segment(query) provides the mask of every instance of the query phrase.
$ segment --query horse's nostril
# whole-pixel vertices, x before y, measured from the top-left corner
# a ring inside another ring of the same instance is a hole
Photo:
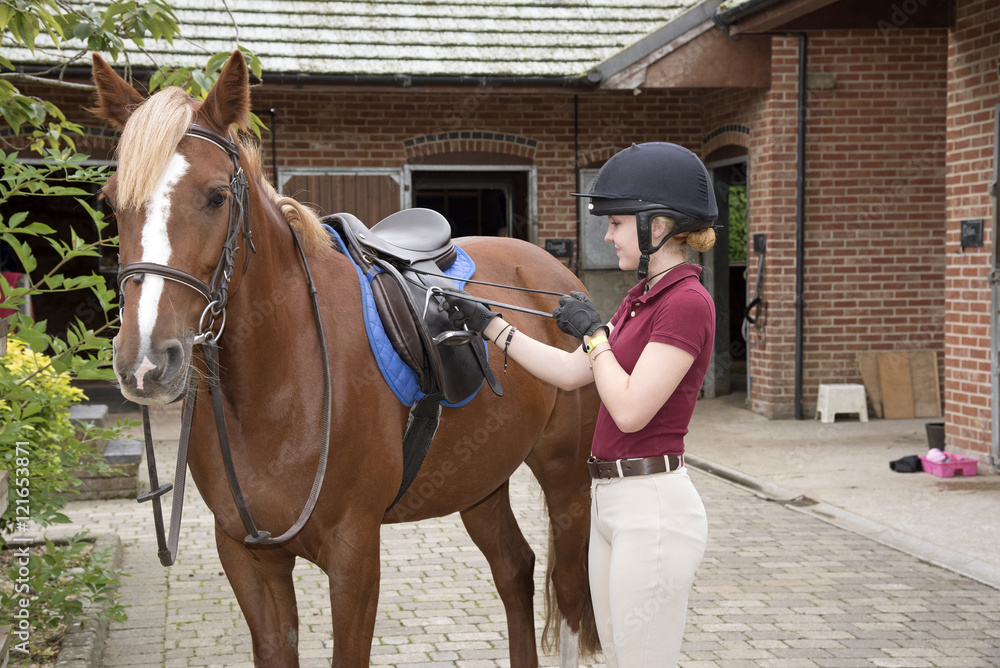
[[[157,364],[155,369],[149,372],[148,377],[161,383],[165,383],[171,381],[180,371],[182,367],[184,358],[184,349],[182,343],[176,339],[165,342],[155,354]]]

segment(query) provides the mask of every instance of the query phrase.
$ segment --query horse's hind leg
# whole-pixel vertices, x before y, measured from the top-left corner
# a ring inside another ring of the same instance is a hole
[[[557,643],[560,651],[560,667],[567,668],[577,666],[580,653],[585,657],[597,654],[600,648],[591,603],[587,562],[590,526],[590,478],[585,464],[594,424],[576,417],[577,412],[567,410],[553,412],[553,420],[546,429],[547,436],[538,443],[526,461],[542,488],[550,520],[550,535],[546,584],[546,624],[542,647],[547,651]],[[560,401],[571,401],[580,397],[562,396]]]
[[[585,656],[594,654],[599,648],[591,604],[587,563],[590,525],[589,480],[575,483],[569,467],[544,470],[544,467],[531,466],[542,487],[550,520],[550,528],[545,600],[546,606],[546,624],[543,646],[549,652],[558,643],[561,668],[575,668],[578,664],[579,648]]]
[[[533,574],[535,557],[516,522],[510,503],[508,483],[505,483],[481,502],[461,513],[462,520],[471,538],[487,559],[499,594],[506,612],[510,650],[511,668],[535,668],[538,664],[533,617],[533,595],[534,587]]]
[[[282,548],[266,548],[250,549],[241,542],[233,539],[216,528],[216,541],[221,562],[251,632],[254,663],[257,668],[268,667],[294,668],[299,666],[297,649],[298,641],[298,618],[292,574],[296,556]]]

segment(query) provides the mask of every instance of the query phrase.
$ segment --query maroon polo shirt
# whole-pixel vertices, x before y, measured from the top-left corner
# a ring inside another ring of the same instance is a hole
[[[710,362],[715,334],[715,308],[711,297],[698,280],[702,269],[695,265],[683,265],[667,273],[649,292],[644,294],[646,280],[642,281],[629,291],[611,322],[614,326],[609,341],[617,362],[630,375],[647,343],[652,341],[672,345],[693,355],[695,360],[678,387],[645,427],[637,432],[629,434],[620,431],[602,402],[599,411],[592,449],[594,457],[605,460],[684,453],[684,438]]]

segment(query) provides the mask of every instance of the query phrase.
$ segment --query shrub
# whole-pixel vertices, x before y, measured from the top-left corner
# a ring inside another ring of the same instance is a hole
[[[110,548],[94,552],[93,543],[81,532],[61,545],[46,539],[43,544],[29,548],[30,556],[26,559],[9,555],[6,561],[10,563],[3,569],[4,579],[0,585],[0,625],[9,624],[18,629],[17,610],[28,609],[33,624],[31,632],[21,636],[15,635],[10,657],[13,665],[34,665],[52,660],[58,655],[61,639],[67,628],[95,607],[99,612],[93,613],[96,618],[119,622],[126,621],[125,608],[116,601],[117,580],[124,575],[120,570],[109,568]]]
[[[6,545],[4,536],[28,528],[28,519],[41,527],[69,521],[62,511],[79,480],[76,473],[100,474],[110,470],[101,456],[94,456],[94,445],[97,441],[117,437],[122,425],[109,429],[92,426],[73,427],[68,414],[70,406],[86,398],[83,391],[71,384],[69,373],[55,370],[49,357],[33,351],[19,338],[8,337],[8,353],[0,359],[0,385],[4,390],[0,403],[0,468],[11,471],[10,507],[0,518],[0,546]]]
[[[730,186],[728,195],[729,213],[729,262],[740,263],[747,261],[747,191],[746,186]]]

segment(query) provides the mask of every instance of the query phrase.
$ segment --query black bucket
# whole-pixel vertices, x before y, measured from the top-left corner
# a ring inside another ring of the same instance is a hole
[[[925,425],[929,449],[930,448],[936,448],[940,450],[945,450],[945,423],[928,423]]]

